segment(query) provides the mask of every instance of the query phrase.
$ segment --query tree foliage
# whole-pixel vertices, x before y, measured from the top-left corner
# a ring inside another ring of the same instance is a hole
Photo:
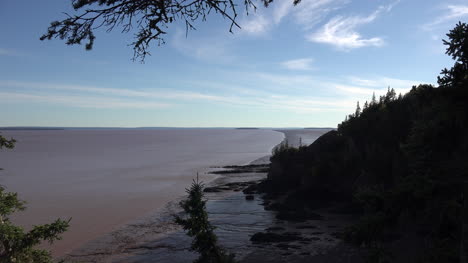
[[[289,153],[285,151],[281,158],[272,158],[272,166],[279,167],[276,171],[283,171],[283,176],[269,176],[271,183],[289,194],[284,200],[294,200],[294,204],[286,203],[285,207],[302,205],[306,207],[318,206],[336,201],[346,202],[354,200],[350,205],[361,213],[361,220],[347,231],[346,240],[374,249],[373,256],[380,257],[386,254],[381,248],[401,247],[404,242],[419,243],[411,254],[416,254],[421,262],[460,262],[461,251],[465,251],[468,234],[463,234],[463,221],[468,222],[463,196],[468,196],[468,70],[468,25],[459,22],[444,42],[447,47],[447,52],[455,61],[454,67],[443,71],[437,88],[431,85],[415,85],[408,94],[399,97],[391,87],[378,101],[373,95],[370,103],[361,110],[360,106],[339,125],[337,130],[328,133],[319,138],[311,145]]]
[[[449,41],[443,39],[443,44],[447,46],[446,54],[451,56],[455,61],[454,66],[450,69],[443,69],[441,73],[443,77],[438,77],[438,81],[439,85],[444,87],[468,85],[468,24],[459,22],[454,29],[451,30],[447,35]]]
[[[199,183],[197,175],[197,181],[194,180],[190,188],[185,191],[188,193],[187,199],[180,202],[180,206],[184,211],[186,215],[185,217],[175,216],[175,222],[183,227],[183,229],[187,231],[187,235],[194,238],[192,242],[191,249],[198,252],[201,256],[194,262],[201,263],[223,263],[234,262],[234,255],[228,255],[217,243],[217,237],[214,232],[215,227],[211,225],[208,219],[208,214],[206,210],[206,200],[203,200],[204,196],[203,190],[204,186],[200,181]]]
[[[33,248],[38,245],[43,241],[51,243],[62,238],[59,236],[68,229],[70,220],[65,221],[57,218],[52,224],[38,225],[34,226],[30,231],[25,231],[22,227],[14,225],[9,216],[15,212],[25,210],[25,201],[19,199],[17,193],[6,192],[4,187],[0,186],[0,263],[18,262],[31,263],[48,263],[53,261],[49,251]],[[4,147],[10,149],[14,147],[15,140],[0,136],[0,149]]]
[[[134,40],[132,44],[134,51],[134,57],[143,60],[149,53],[150,44],[154,41],[159,45],[164,44],[164,36],[167,32],[168,27],[173,23],[179,20],[185,22],[186,31],[195,29],[194,23],[198,21],[205,21],[210,14],[214,13],[226,19],[231,23],[228,31],[232,32],[233,27],[240,27],[237,21],[240,6],[244,6],[247,15],[251,9],[256,10],[256,1],[267,7],[274,0],[154,0],[72,0],[72,5],[77,14],[71,15],[66,13],[67,18],[60,21],[52,21],[46,34],[41,36],[41,40],[56,38],[66,40],[66,44],[70,45],[81,44],[86,41],[85,48],[88,50],[92,49],[96,37],[94,33],[96,29],[103,27],[109,32],[118,27],[125,33],[134,32],[131,30],[136,29]],[[294,5],[298,4],[301,0],[293,0]]]
[[[14,146],[16,142],[16,140],[12,138],[8,139],[3,136],[0,135],[0,149],[5,148],[10,149],[14,148]]]

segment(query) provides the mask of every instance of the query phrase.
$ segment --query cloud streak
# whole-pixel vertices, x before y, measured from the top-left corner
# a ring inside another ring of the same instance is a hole
[[[445,13],[439,16],[431,22],[426,24],[422,25],[423,30],[430,31],[435,30],[436,28],[449,22],[452,22],[457,19],[464,17],[468,17],[468,5],[447,5],[447,6],[443,8],[445,9]]]
[[[364,38],[357,30],[358,27],[368,24],[376,20],[382,13],[391,11],[394,5],[399,2],[394,2],[393,4],[386,6],[381,6],[371,14],[367,16],[351,16],[347,17],[343,16],[336,16],[324,25],[317,31],[307,36],[306,39],[309,41],[318,43],[327,44],[334,46],[340,50],[347,51],[358,48],[370,46],[379,47],[384,45],[385,41],[380,37]]]
[[[268,9],[258,9],[257,12],[245,17],[240,23],[243,31],[252,35],[264,35],[270,31],[275,26],[279,25],[284,20],[289,17],[291,17],[295,23],[301,26],[305,30],[309,30],[319,23],[330,13],[340,8],[350,1],[348,0],[302,0],[298,6],[294,7],[292,1],[285,0],[283,1],[274,2]]]
[[[245,78],[258,80],[249,88],[243,85],[241,77],[235,78],[232,83],[233,87],[225,89],[222,83],[200,83],[196,85],[220,87],[216,93],[204,93],[180,90],[156,89],[139,89],[109,88],[93,86],[34,82],[0,81],[0,96],[10,103],[33,103],[58,104],[73,107],[104,109],[151,109],[155,110],[165,108],[184,107],[184,105],[213,104],[225,106],[291,112],[302,114],[321,112],[339,112],[345,114],[352,111],[357,100],[369,100],[374,91],[377,96],[385,94],[388,86],[396,89],[397,93],[404,93],[410,89],[412,85],[418,85],[419,81],[404,80],[385,77],[378,77],[366,79],[354,76],[343,78],[335,78],[332,82],[304,74],[273,74],[262,72],[240,72]],[[240,92],[237,87],[243,88]]]
[[[246,20],[246,21],[242,23],[242,30],[248,34],[255,35],[260,35],[264,34],[269,30],[272,25],[270,21],[262,15],[258,14],[254,14],[252,19]]]
[[[0,96],[9,102],[17,101],[28,102],[33,102],[59,104],[73,107],[103,109],[146,109],[165,108],[171,105],[168,104],[153,102],[148,102],[136,101],[112,98],[107,98],[88,96],[67,95],[47,94],[35,94],[19,92],[0,92]]]
[[[317,25],[321,23],[332,13],[342,8],[351,1],[347,0],[302,0],[299,6],[294,7],[290,1],[275,2],[272,6],[272,11],[267,11],[263,10],[250,16],[245,18],[241,23],[242,29],[249,34],[256,35],[264,35],[270,31],[273,27],[279,24],[285,19],[290,18],[305,31],[305,39],[311,42],[331,45],[342,51],[348,51],[353,49],[372,46],[377,47],[383,46],[386,43],[382,37],[364,37],[356,30],[360,27],[373,22],[383,13],[390,12],[395,5],[399,3],[399,0],[395,1],[388,5],[380,5],[374,12],[367,16],[335,16],[329,20],[317,29]]]
[[[299,59],[295,59],[282,62],[281,65],[285,68],[291,70],[305,70],[305,71],[309,70],[313,70],[314,68],[312,65],[312,64],[314,60],[311,58],[301,58]]]
[[[14,50],[2,48],[0,48],[0,56],[14,56],[16,57],[21,56],[23,55],[18,52]]]

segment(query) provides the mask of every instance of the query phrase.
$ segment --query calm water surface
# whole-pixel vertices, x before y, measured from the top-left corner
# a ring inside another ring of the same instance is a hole
[[[72,218],[70,230],[64,235],[64,239],[56,243],[52,248],[54,255],[62,255],[97,237],[109,232],[125,223],[162,208],[166,203],[183,194],[198,171],[205,181],[213,178],[202,174],[211,166],[245,164],[260,157],[270,154],[272,148],[285,137],[282,133],[269,130],[203,129],[167,129],[153,130],[123,129],[121,130],[66,130],[32,131],[3,131],[2,135],[15,138],[18,142],[15,149],[0,151],[0,167],[5,168],[0,173],[0,183],[10,191],[18,192],[21,198],[28,202],[28,209],[16,215],[12,220],[28,228],[33,224],[47,223],[57,218]]]

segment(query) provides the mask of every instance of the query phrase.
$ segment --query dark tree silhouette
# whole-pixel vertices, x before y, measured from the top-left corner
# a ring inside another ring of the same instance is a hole
[[[343,237],[348,241],[371,249],[369,262],[460,262],[467,263],[468,240],[468,121],[468,24],[458,23],[444,42],[447,47],[447,52],[455,61],[453,68],[443,70],[438,87],[427,85],[414,86],[408,94],[396,96],[396,92],[391,88],[377,101],[374,94],[369,105],[360,111],[359,107],[334,130],[322,136],[309,146],[293,151],[284,150],[276,155],[282,157],[270,159],[275,170],[270,170],[269,178],[262,187],[270,194],[286,193],[276,202],[293,216],[302,217],[310,208],[322,208],[327,204],[333,206],[337,202],[343,203],[340,207],[354,207],[361,220],[345,230]],[[415,244],[402,252],[404,244]]]
[[[201,256],[194,262],[199,263],[234,263],[234,254],[228,254],[217,244],[217,237],[214,232],[215,227],[211,225],[208,219],[208,214],[206,210],[206,202],[203,191],[204,187],[203,183],[199,182],[197,173],[197,181],[194,180],[190,188],[185,191],[188,193],[188,198],[180,202],[180,207],[184,210],[185,216],[182,217],[178,216],[175,217],[175,222],[183,227],[183,229],[187,231],[187,235],[194,238],[192,242],[191,249],[198,252]]]
[[[468,83],[468,24],[459,22],[454,29],[451,30],[447,35],[449,41],[443,39],[443,44],[448,46],[446,50],[446,54],[451,56],[455,61],[454,66],[450,69],[444,68],[441,73],[443,76],[438,78],[438,82],[440,86],[446,87],[451,86],[460,86]]]
[[[359,102],[358,100],[355,112],[355,117],[358,117],[361,113],[361,108]]]
[[[136,27],[135,41],[131,44],[134,50],[134,58],[144,59],[149,54],[148,50],[153,40],[159,45],[164,43],[164,36],[169,25],[178,20],[185,21],[186,31],[194,29],[194,21],[205,21],[210,14],[214,12],[232,23],[228,31],[232,32],[233,27],[240,27],[236,20],[238,16],[240,6],[244,7],[246,13],[257,8],[254,2],[259,2],[266,7],[274,0],[243,0],[241,5],[235,0],[118,0],[72,0],[73,7],[79,14],[72,15],[65,13],[67,17],[63,20],[51,22],[47,33],[41,36],[41,40],[56,38],[66,40],[66,44],[71,45],[80,44],[84,41],[88,42],[85,46],[87,50],[92,49],[96,37],[93,31],[104,26],[108,32],[119,26],[123,33],[129,33]],[[302,0],[292,0],[294,6]]]

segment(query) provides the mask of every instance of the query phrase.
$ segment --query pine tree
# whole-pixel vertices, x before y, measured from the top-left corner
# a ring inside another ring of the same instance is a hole
[[[359,117],[359,116],[361,113],[361,109],[359,104],[359,100],[357,103],[357,106],[355,112],[355,117]]]
[[[196,181],[194,180],[190,188],[185,190],[188,194],[188,198],[180,202],[180,207],[184,210],[186,217],[175,216],[175,222],[183,227],[183,229],[187,231],[187,235],[194,238],[192,242],[191,249],[198,252],[200,254],[199,258],[194,262],[199,263],[225,263],[234,262],[234,254],[227,255],[225,251],[217,244],[217,237],[214,232],[215,227],[211,225],[208,219],[208,214],[206,210],[206,200],[203,200],[204,196],[203,190],[204,186],[202,182],[199,182],[197,173],[197,177]]]
[[[448,46],[446,50],[446,54],[450,55],[455,61],[453,67],[449,69],[445,68],[441,71],[442,77],[438,77],[438,84],[442,87],[466,87],[468,83],[468,24],[459,22],[454,29],[453,29],[446,35],[449,37],[449,41],[443,40],[444,45]]]
[[[375,92],[373,92],[372,98],[370,104],[372,106],[377,104],[376,95],[375,97]]]
[[[25,209],[25,201],[19,199],[17,193],[6,192],[4,187],[0,187],[0,262],[43,263],[52,263],[52,258],[49,251],[33,248],[43,241],[53,242],[61,239],[60,235],[68,229],[70,220],[67,221],[59,219],[50,224],[34,226],[29,232],[25,232],[23,228],[15,225],[11,221],[9,216],[16,211],[21,211]],[[15,140],[11,139],[9,140],[0,135],[0,149],[5,148],[10,149],[14,148]]]

